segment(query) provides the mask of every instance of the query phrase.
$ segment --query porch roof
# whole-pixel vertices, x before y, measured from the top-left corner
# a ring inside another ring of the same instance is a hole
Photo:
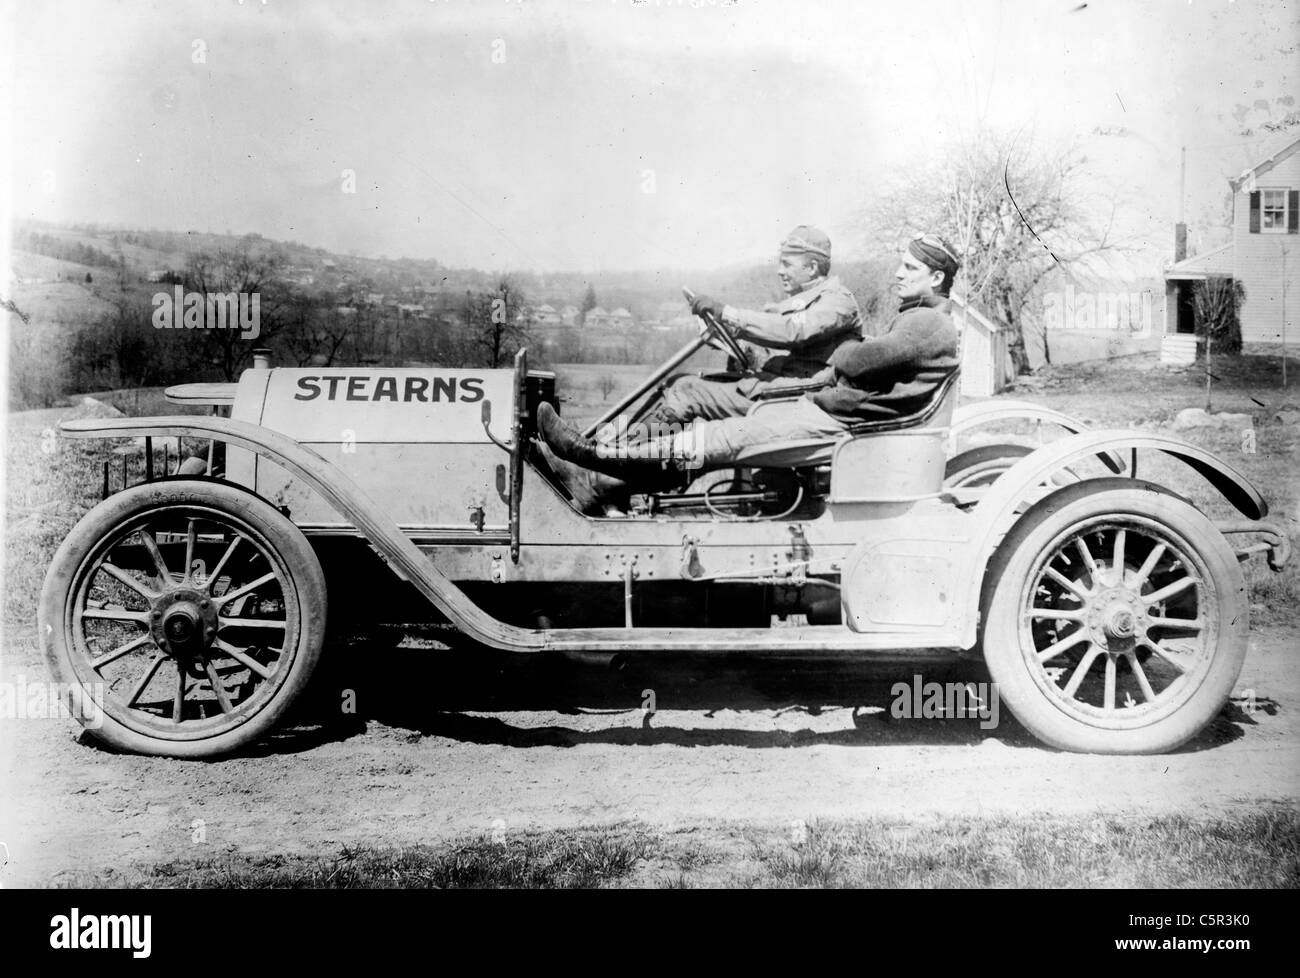
[[[1229,243],[1202,255],[1195,256],[1176,263],[1166,268],[1163,274],[1166,280],[1201,280],[1213,276],[1231,276],[1233,272],[1233,245]]]

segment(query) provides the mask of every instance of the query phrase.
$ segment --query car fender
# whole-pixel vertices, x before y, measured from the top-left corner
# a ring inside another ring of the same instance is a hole
[[[1010,420],[1026,420],[1055,424],[1071,434],[1082,433],[1091,430],[1085,423],[1064,413],[1032,402],[1019,400],[996,400],[958,406],[948,433],[948,450],[950,455],[955,451],[960,435],[988,424]],[[1116,453],[1105,453],[1100,458],[1114,473],[1121,473],[1125,470],[1123,460]]]
[[[1121,451],[1156,450],[1179,459],[1207,480],[1230,503],[1249,520],[1261,520],[1268,515],[1268,505],[1256,487],[1237,470],[1207,450],[1167,435],[1131,431],[1101,430],[1075,434],[1042,447],[1015,463],[985,492],[972,514],[972,523],[978,528],[967,550],[967,565],[961,578],[965,583],[964,608],[978,609],[984,575],[997,546],[1016,520],[1016,510],[1054,472],[1089,455],[1103,456]],[[965,647],[974,646],[978,615],[972,613],[965,616],[963,636]]]
[[[150,435],[213,438],[255,453],[281,466],[316,492],[338,512],[356,526],[397,574],[410,582],[460,630],[493,647],[514,651],[540,651],[548,646],[544,632],[504,624],[476,607],[453,582],[440,573],[429,559],[348,475],[313,450],[278,432],[251,423],[212,416],[185,415],[142,418],[90,419],[61,422],[60,428],[65,436],[75,438],[111,438]]]
[[[1061,412],[1028,401],[1000,399],[962,405],[955,410],[950,428],[950,437],[955,440],[957,436],[967,431],[993,422],[1016,419],[1023,419],[1049,422],[1058,425],[1071,433],[1079,433],[1089,429],[1084,423]]]

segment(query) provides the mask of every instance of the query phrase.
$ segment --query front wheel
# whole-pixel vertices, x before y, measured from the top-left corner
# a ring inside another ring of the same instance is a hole
[[[1040,501],[1023,516],[1000,547],[986,577],[983,651],[993,681],[1016,718],[1042,741],[1067,750],[1097,753],[1159,753],[1174,749],[1198,733],[1223,707],[1240,673],[1247,647],[1249,609],[1245,582],[1233,550],[1209,520],[1189,503],[1151,484],[1129,479],[1096,479],[1070,486]]]
[[[87,514],[58,549],[46,577],[39,608],[39,633],[54,674],[67,688],[73,712],[92,735],[120,749],[147,754],[193,758],[215,756],[247,746],[269,731],[304,686],[319,657],[325,632],[326,586],[317,557],[297,526],[263,500],[236,487],[211,481],[168,480],[140,485],[106,499]]]

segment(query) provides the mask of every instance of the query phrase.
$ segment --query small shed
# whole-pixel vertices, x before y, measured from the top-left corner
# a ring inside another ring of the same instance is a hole
[[[959,354],[961,362],[961,394],[970,397],[990,397],[1006,387],[1012,377],[1012,365],[1009,352],[1009,335],[1005,327],[986,316],[960,296],[952,296],[950,313],[959,332]]]

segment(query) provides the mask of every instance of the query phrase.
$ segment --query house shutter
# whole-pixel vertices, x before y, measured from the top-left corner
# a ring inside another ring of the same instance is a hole
[[[1291,234],[1300,233],[1300,190],[1290,190],[1288,193],[1288,203],[1287,207],[1288,219],[1287,232]]]
[[[1258,191],[1254,191],[1249,194],[1249,233],[1260,233],[1261,221],[1261,215],[1260,211],[1261,203],[1261,193]]]

